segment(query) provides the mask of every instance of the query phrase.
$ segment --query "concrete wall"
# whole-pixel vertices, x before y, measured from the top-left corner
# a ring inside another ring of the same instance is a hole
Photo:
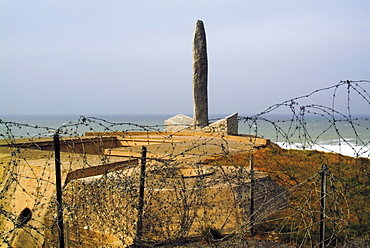
[[[206,132],[223,133],[230,135],[237,135],[238,133],[238,113],[235,113],[215,122],[203,128],[203,130]]]
[[[202,177],[192,177],[184,178],[175,173],[155,174],[147,172],[142,236],[141,240],[150,243],[159,243],[179,239],[202,236],[203,231],[210,227],[215,228],[225,234],[234,232],[242,225],[248,223],[249,213],[249,200],[250,182],[244,179],[238,182],[234,175],[229,175],[229,180],[224,181],[221,171],[230,171],[219,168],[220,170]],[[134,241],[136,233],[138,194],[138,170],[131,169],[126,178],[123,172],[114,172],[109,177],[112,181],[104,181],[105,188],[100,188],[99,179],[86,181],[76,181],[68,186],[66,192],[70,192],[66,200],[67,204],[73,203],[77,206],[76,211],[68,213],[75,218],[69,225],[82,227],[87,226],[93,233],[104,233],[115,236],[125,242]],[[288,203],[288,195],[284,188],[278,185],[269,177],[261,173],[257,176],[255,194],[256,194],[255,207],[258,211],[256,216],[265,216],[264,211],[279,210]],[[76,194],[73,190],[77,188],[86,194]],[[85,214],[90,212],[90,216]]]

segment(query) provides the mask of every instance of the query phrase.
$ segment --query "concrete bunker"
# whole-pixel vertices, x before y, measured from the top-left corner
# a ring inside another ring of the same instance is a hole
[[[240,169],[236,168],[198,164],[176,164],[159,165],[153,162],[147,169],[145,184],[145,199],[142,235],[138,238],[145,244],[159,244],[189,238],[200,237],[206,228],[211,227],[226,235],[234,232],[241,226],[247,224],[249,217],[249,203],[250,181],[247,176],[248,172],[246,169],[241,175]],[[69,209],[67,225],[85,230],[91,230],[92,234],[109,234],[115,237],[115,242],[121,241],[126,244],[138,243],[136,229],[138,213],[137,209],[138,199],[139,166],[132,166],[120,171],[116,171],[97,177],[91,177],[72,180],[66,188],[65,197],[66,204],[70,206],[74,205],[79,207]],[[256,195],[255,204],[257,211],[255,215],[266,219],[268,212],[277,211],[288,204],[289,193],[281,186],[276,183],[266,174],[257,171],[256,176]],[[71,234],[77,239],[77,233]],[[79,195],[78,192],[86,192]],[[92,214],[86,216],[86,212]]]

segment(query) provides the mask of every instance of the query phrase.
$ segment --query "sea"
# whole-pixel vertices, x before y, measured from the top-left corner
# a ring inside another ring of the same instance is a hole
[[[312,116],[308,115],[302,116],[285,114],[251,115],[239,115],[238,130],[239,134],[251,135],[266,138],[284,148],[289,149],[315,150],[338,153],[349,156],[370,158],[370,115],[344,116]],[[146,115],[88,115],[84,116],[74,115],[0,115],[0,139],[9,138],[41,137],[53,135],[57,130],[63,135],[69,136],[82,135],[86,132],[91,131],[164,131],[166,127],[163,121],[175,115],[171,114],[150,114]],[[227,114],[214,114],[210,116],[210,122],[216,121],[229,115]]]

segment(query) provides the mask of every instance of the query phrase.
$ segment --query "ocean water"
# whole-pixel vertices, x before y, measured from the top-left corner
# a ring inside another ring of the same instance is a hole
[[[351,118],[344,116],[325,116],[307,115],[303,116],[289,115],[268,115],[262,117],[247,119],[242,119],[239,123],[239,131],[245,133],[252,134],[269,139],[284,148],[291,149],[320,150],[320,151],[340,153],[346,155],[356,157],[370,157],[370,116],[366,115],[351,116]]]
[[[370,157],[370,115],[352,116],[351,118],[340,116],[338,118],[318,116],[309,116],[273,115],[257,116],[239,115],[239,133],[259,136],[269,139],[282,147],[290,149],[306,149],[340,153],[344,155],[359,157]],[[0,118],[0,138],[9,137],[19,138],[22,137],[51,136],[57,129],[61,130],[62,135],[83,135],[84,132],[91,131],[146,131],[165,130],[164,121],[174,115],[105,115],[89,116],[67,115],[2,115]],[[210,122],[215,121],[228,115],[210,115]]]

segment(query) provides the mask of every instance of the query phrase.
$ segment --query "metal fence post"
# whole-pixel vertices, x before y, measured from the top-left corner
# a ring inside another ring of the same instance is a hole
[[[254,172],[254,159],[253,155],[251,155],[250,160],[250,236],[252,236],[253,237],[255,233],[254,232],[254,222],[255,218],[254,207]]]
[[[140,178],[139,194],[138,211],[138,216],[136,234],[135,240],[134,244],[140,243],[142,236],[142,225],[143,219],[144,199],[144,192],[145,182],[146,156],[147,150],[145,146],[142,147],[141,159]]]
[[[60,248],[64,248],[65,247],[64,234],[63,213],[62,193],[61,180],[61,175],[60,144],[59,134],[57,131],[54,136],[55,161],[55,166],[56,186],[57,206],[57,210],[58,214],[57,217],[57,221],[59,240],[59,246]]]
[[[326,177],[328,174],[328,169],[327,165],[323,164],[322,167],[321,171],[319,173],[321,176],[321,190],[320,209],[320,242],[319,246],[320,248],[324,248],[325,246],[325,221],[326,217],[325,213],[326,203]]]

